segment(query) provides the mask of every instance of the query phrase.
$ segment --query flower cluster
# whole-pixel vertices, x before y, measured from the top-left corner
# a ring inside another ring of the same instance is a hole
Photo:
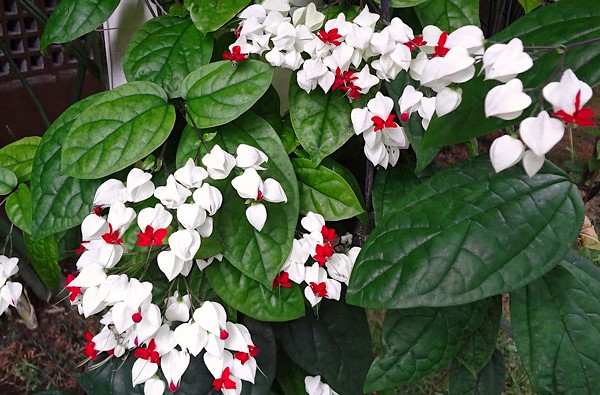
[[[339,300],[341,292],[341,283],[348,284],[354,263],[360,251],[359,247],[347,248],[351,241],[351,235],[339,237],[333,229],[327,227],[324,219],[320,214],[309,212],[301,221],[301,225],[308,233],[303,234],[302,238],[294,239],[292,249],[282,268],[280,273],[273,282],[273,287],[291,287],[293,282],[298,284],[307,283],[303,293],[312,306],[317,305],[323,298]],[[312,258],[310,266],[305,265]]]
[[[7,280],[18,272],[18,257],[9,258],[4,255],[0,255],[0,315],[2,315],[8,308],[10,306],[16,307],[23,290],[22,283],[9,281]]]
[[[132,354],[136,359],[132,369],[132,385],[145,383],[145,394],[162,394],[166,387],[175,392],[190,362],[190,356],[197,357],[202,351],[205,364],[214,377],[214,389],[227,394],[240,394],[242,387],[241,380],[253,382],[257,367],[255,357],[259,351],[245,326],[228,321],[224,308],[220,304],[209,301],[200,302],[197,295],[192,295],[187,282],[183,282],[187,292],[181,296],[178,291],[161,295],[153,294],[154,284],[134,278],[129,274],[150,271],[153,260],[171,284],[183,285],[179,279],[205,267],[200,259],[196,270],[193,263],[204,239],[213,233],[213,216],[222,205],[223,197],[219,189],[209,184],[206,179],[219,180],[227,178],[236,166],[242,175],[233,178],[232,183],[240,196],[252,202],[246,217],[259,232],[266,221],[266,211],[260,201],[285,202],[286,196],[278,181],[269,178],[263,182],[257,172],[268,159],[262,151],[247,145],[239,145],[236,157],[216,145],[202,159],[203,167],[196,165],[192,159],[167,178],[165,185],[155,187],[151,174],[135,168],[130,171],[125,183],[115,179],[106,180],[95,192],[93,212],[85,218],[81,226],[82,242],[78,250],[77,273],[67,276],[66,287],[71,301],[85,317],[101,313],[103,328],[98,334],[86,334],[85,355],[94,361],[102,351],[117,358]],[[141,203],[153,197],[157,202],[152,206],[146,203],[138,213],[125,203]],[[118,266],[126,255],[145,258],[139,262],[130,261]],[[15,265],[6,265],[6,272],[13,275]],[[137,217],[137,229],[131,228]],[[165,381],[158,375],[159,368]]]
[[[315,376],[306,376],[304,380],[305,386],[305,390],[308,395],[338,395],[338,393],[333,390],[330,386],[322,381],[320,375]]]

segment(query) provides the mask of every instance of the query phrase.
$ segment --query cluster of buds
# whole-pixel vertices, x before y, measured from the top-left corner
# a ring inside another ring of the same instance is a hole
[[[304,293],[311,306],[316,306],[323,298],[339,300],[341,293],[341,283],[348,284],[354,263],[360,251],[359,247],[348,248],[351,241],[351,234],[340,237],[336,234],[335,230],[327,227],[324,218],[319,214],[309,212],[301,221],[302,227],[309,233],[304,233],[300,239],[294,239],[292,249],[282,268],[280,273],[273,282],[273,287],[291,287],[293,282],[299,284],[306,283]]]
[[[95,193],[93,212],[84,219],[81,228],[83,240],[78,250],[77,273],[67,276],[66,287],[70,300],[85,317],[101,313],[102,330],[96,334],[86,333],[85,355],[94,362],[103,351],[111,357],[125,357],[131,354],[136,360],[132,368],[132,386],[144,383],[145,394],[162,394],[166,388],[176,391],[192,357],[201,356],[214,378],[214,389],[227,394],[240,394],[243,381],[254,382],[257,366],[255,358],[259,351],[252,341],[249,331],[242,325],[228,321],[224,308],[218,303],[199,300],[199,296],[192,293],[185,280],[186,293],[181,296],[177,290],[170,295],[156,295],[154,284],[131,277],[132,273],[146,272],[155,264],[171,284],[190,275],[193,270],[203,270],[205,261],[195,259],[204,238],[213,234],[213,216],[223,204],[223,194],[206,180],[224,180],[236,167],[241,175],[233,178],[232,184],[242,198],[252,200],[247,212],[248,221],[260,232],[266,221],[266,211],[260,201],[285,202],[287,197],[278,181],[269,178],[263,182],[257,172],[268,159],[262,151],[247,145],[239,145],[236,157],[216,145],[202,159],[203,168],[190,159],[166,179],[166,185],[154,186],[151,174],[135,168],[129,172],[125,183],[115,179],[106,180]],[[158,201],[153,206],[142,208],[138,213],[127,203],[140,203],[149,199]],[[124,256],[144,257],[143,261],[122,263]],[[132,226],[137,218],[137,229]],[[256,212],[262,208],[264,215]],[[14,274],[14,268],[6,271]]]

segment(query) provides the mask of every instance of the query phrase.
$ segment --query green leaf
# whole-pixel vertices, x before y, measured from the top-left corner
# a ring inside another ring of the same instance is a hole
[[[242,10],[249,2],[249,0],[184,0],[185,6],[189,12],[192,20],[197,29],[203,33],[215,31],[226,23]]]
[[[198,128],[202,129],[225,124],[237,118],[253,106],[255,102],[259,100],[269,87],[273,76],[273,67],[263,62],[255,60],[247,60],[234,66],[228,61],[220,61],[203,66],[186,77],[181,86],[181,94],[187,102],[187,110]]]
[[[520,38],[525,46],[543,45],[548,46],[568,44],[599,37],[600,33],[600,25],[596,22],[600,16],[600,9],[595,0],[570,0],[547,5],[537,11],[521,17],[507,28],[489,39],[492,42],[503,42],[515,37]],[[461,85],[463,92],[461,104],[455,111],[440,118],[434,116],[428,128],[424,142],[425,146],[434,147],[458,143],[516,124],[531,113],[539,98],[539,91],[530,92],[534,103],[523,112],[523,116],[511,121],[505,121],[494,117],[486,118],[484,111],[484,98],[491,88],[499,84],[497,81],[483,81],[483,75]],[[593,86],[600,82],[600,41],[586,46],[569,49],[564,58],[563,69],[572,69],[578,77]],[[559,66],[561,55],[556,51],[551,51],[536,59],[533,68],[517,77],[522,80],[524,87],[539,87],[545,85]]]
[[[432,0],[416,5],[414,9],[423,27],[429,25],[434,25],[445,31],[450,32],[466,25],[480,25],[479,14],[479,0]]]
[[[600,328],[600,270],[575,252],[570,252],[558,267],[541,278],[510,294],[511,321],[519,356],[538,394],[600,394],[600,343],[598,339]]]
[[[298,147],[299,143],[297,139],[290,119],[288,114],[282,121],[282,125],[280,129],[276,130],[282,142],[287,153],[290,154]]]
[[[294,395],[303,394],[305,391],[305,385],[304,378],[310,374],[290,360],[287,355],[279,350],[280,351],[277,356],[278,363],[277,364],[277,381],[285,395]]]
[[[208,64],[211,59],[214,41],[211,34],[203,35],[197,30],[189,19],[184,19],[169,15],[164,15],[157,18],[152,19],[139,28],[131,40],[126,53],[123,67],[127,81],[146,81],[153,82],[163,87],[171,99],[180,96],[180,85],[186,76],[203,65]]]
[[[131,82],[106,93],[95,100],[93,106],[85,109],[73,123],[62,149],[62,170],[64,174],[83,179],[98,179],[125,168],[148,155],[162,144],[170,134],[175,122],[175,108],[168,104],[166,93],[158,85],[148,82]]]
[[[57,240],[54,235],[47,236],[38,240],[34,240],[32,236],[27,233],[23,233],[23,238],[27,254],[31,262],[34,269],[46,287],[53,292],[58,292],[61,287],[61,268],[59,264],[59,252]]]
[[[32,164],[35,153],[42,138],[38,136],[31,137],[26,137],[7,145],[0,149],[0,167],[3,167],[15,173],[19,182],[29,181],[31,177]]]
[[[63,43],[71,41],[92,31],[98,27],[109,18],[119,4],[120,0],[62,0],[56,7],[50,16],[44,28],[44,32],[41,38],[40,47],[43,52],[48,45],[55,43]]]
[[[372,358],[371,338],[364,310],[346,304],[342,301],[323,299],[318,308],[318,318],[308,306],[306,314],[303,318],[282,324],[277,327],[277,336],[290,359],[312,375],[321,375],[325,381],[338,393],[346,395],[363,394],[362,386]]]
[[[459,362],[475,376],[487,365],[495,350],[496,340],[499,332],[502,309],[502,298],[498,296],[490,299],[483,321],[474,332],[470,334],[466,337],[456,358]]]
[[[583,205],[578,190],[561,170],[548,162],[536,177],[530,178],[518,167],[496,174],[485,156],[473,160],[461,162],[429,178],[397,203],[402,210],[389,215],[386,221],[376,227],[363,247],[352,272],[347,298],[349,303],[371,308],[404,308],[422,306],[442,306],[463,304],[519,288],[541,276],[557,264],[567,252],[579,233],[583,218]]]
[[[429,0],[391,0],[391,7],[394,8],[404,8],[413,7]],[[376,3],[380,4],[382,0],[375,0]]]
[[[18,190],[11,194],[6,201],[6,213],[11,222],[25,233],[31,234],[31,223],[32,213],[31,194],[29,189],[26,184],[19,184]]]
[[[385,317],[382,336],[383,352],[375,359],[370,368],[364,386],[364,392],[378,391],[389,388],[393,388],[400,384],[419,380],[427,375],[440,369],[450,362],[459,350],[462,340],[462,335],[473,315],[478,315],[482,314],[477,304],[440,308],[421,308],[398,310],[388,310]]]
[[[31,183],[32,208],[32,235],[36,239],[69,229],[80,224],[91,211],[93,197],[100,182],[96,180],[81,180],[63,175],[60,170],[62,146],[73,123],[85,109],[90,108],[94,102],[106,93],[102,93],[89,97],[69,107],[50,127],[45,133],[33,160]]]
[[[331,221],[346,219],[351,218],[364,212],[364,210],[354,191],[344,178],[334,171],[322,165],[315,166],[311,160],[300,158],[294,158],[292,162],[299,186],[300,206],[300,213],[305,214],[311,211],[321,214],[326,220]]]
[[[272,84],[271,84],[265,93],[252,107],[251,111],[267,121],[280,136],[281,136],[280,132],[282,128],[283,121],[280,110],[281,107],[279,94]],[[293,137],[293,130],[292,135]]]
[[[315,164],[320,163],[324,158],[337,150],[354,135],[350,117],[352,106],[349,102],[347,97],[337,92],[331,92],[326,94],[320,90],[314,90],[310,94],[301,89],[293,77],[290,84],[290,116],[295,133],[301,145],[310,155]]]
[[[201,238],[201,245],[199,250],[195,257],[197,259],[207,259],[223,253],[224,249],[223,243],[217,233],[213,232],[212,236],[206,237]]]
[[[482,370],[475,376],[459,362],[455,361],[452,365],[449,372],[449,395],[502,395],[505,384],[505,369],[502,353],[496,348],[491,358]]]
[[[541,6],[542,4],[541,0],[518,0],[521,5],[523,8],[526,14]]]
[[[375,213],[375,224],[381,224],[386,217],[393,212],[401,210],[402,207],[398,207],[397,202],[408,194],[413,189],[420,184],[419,178],[406,166],[399,165],[386,169],[379,169],[376,174],[373,189],[373,206]]]
[[[304,298],[297,284],[290,288],[280,288],[266,287],[260,283],[244,275],[225,259],[221,262],[214,261],[205,270],[211,286],[219,296],[230,306],[248,316],[263,321],[288,321],[301,317],[304,313]]]
[[[0,167],[0,195],[7,195],[17,186],[18,182],[16,175],[11,171],[5,168]]]
[[[215,217],[215,228],[219,231],[224,247],[224,256],[238,269],[247,276],[269,287],[289,254],[298,216],[298,187],[293,168],[277,134],[267,122],[253,113],[248,112],[233,122],[219,128],[216,137],[208,143],[209,147],[217,143],[225,150],[234,155],[239,144],[248,144],[261,150],[269,157],[269,161],[263,165],[267,170],[261,173],[262,179],[273,178],[280,182],[287,196],[287,203],[274,203],[264,202],[268,215],[264,228],[259,232],[249,224],[245,214],[247,206],[234,189],[230,181],[234,174],[222,182],[223,205]],[[181,139],[195,145],[193,138],[189,136]],[[189,151],[180,144],[179,151]]]

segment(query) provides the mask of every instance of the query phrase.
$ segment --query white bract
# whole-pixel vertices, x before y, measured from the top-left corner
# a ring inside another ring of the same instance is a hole
[[[523,85],[520,79],[513,79],[502,85],[496,86],[489,91],[485,98],[485,114],[488,118],[492,116],[506,120],[511,120],[519,117],[526,108],[530,105],[532,101],[530,96],[523,92]]]

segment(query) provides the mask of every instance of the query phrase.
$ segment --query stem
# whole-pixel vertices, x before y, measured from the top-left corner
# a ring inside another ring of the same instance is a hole
[[[46,127],[50,126],[49,120],[41,103],[33,91],[31,86],[24,75],[21,71],[18,66],[14,61],[11,54],[10,50],[6,47],[2,41],[0,41],[0,49],[4,54],[8,61],[10,66],[17,75],[21,82],[23,86],[29,95],[41,116],[44,123]]]
[[[569,138],[570,148],[571,161],[575,162],[574,140],[573,142],[573,131],[572,127],[570,127],[568,128],[569,132]]]

